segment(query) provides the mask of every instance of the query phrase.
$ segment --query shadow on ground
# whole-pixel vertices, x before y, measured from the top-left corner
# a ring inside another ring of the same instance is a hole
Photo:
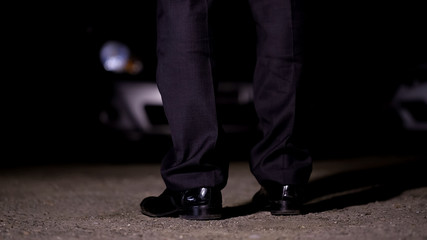
[[[411,160],[407,162],[395,164],[391,166],[387,166],[342,172],[309,182],[305,190],[306,194],[304,202],[304,213],[316,213],[353,206],[365,204],[378,201],[384,201],[400,195],[403,191],[427,186],[427,179],[425,176],[425,170],[427,166],[427,159],[420,157],[415,160]],[[224,218],[230,218],[254,214],[256,211],[250,202],[241,205],[224,208]]]
[[[427,179],[425,176],[425,171],[427,164],[426,159],[422,158],[410,161],[389,166],[353,171],[344,172],[313,181],[307,186],[307,203],[305,206],[307,212],[320,212],[352,206],[366,204],[372,202],[387,200],[399,195],[404,191],[416,188],[427,186]]]

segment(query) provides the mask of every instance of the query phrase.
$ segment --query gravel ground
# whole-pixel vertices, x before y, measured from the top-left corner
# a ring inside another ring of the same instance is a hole
[[[425,174],[427,159],[417,156],[368,156],[346,159],[327,159],[315,161],[313,173],[307,191],[306,214],[295,216],[273,216],[266,212],[252,213],[245,205],[259,187],[249,170],[247,163],[238,161],[230,163],[230,178],[227,186],[223,191],[225,218],[220,220],[210,221],[192,221],[173,218],[150,218],[139,213],[139,202],[146,196],[160,194],[165,187],[159,175],[159,163],[125,164],[81,164],[5,167],[0,170],[0,239],[36,239],[50,240],[73,239],[234,239],[373,239],[427,239],[427,178]]]

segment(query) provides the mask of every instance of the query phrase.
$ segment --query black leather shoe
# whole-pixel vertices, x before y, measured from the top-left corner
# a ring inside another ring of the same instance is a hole
[[[300,186],[294,185],[285,185],[283,186],[264,186],[253,196],[252,201],[253,206],[259,211],[270,211],[272,215],[297,215],[302,213],[302,198],[301,200],[302,189]]]
[[[148,216],[155,217],[178,217],[191,220],[212,220],[221,218],[222,204],[222,198],[221,191],[215,188],[209,188],[201,187],[203,188],[198,188],[177,192],[166,189],[162,194],[157,197],[148,197],[142,200],[140,204],[141,210],[142,213]]]

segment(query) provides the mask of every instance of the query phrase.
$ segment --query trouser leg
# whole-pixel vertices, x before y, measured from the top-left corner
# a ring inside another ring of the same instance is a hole
[[[295,110],[297,85],[301,76],[303,59],[302,46],[302,23],[303,19],[301,5],[303,1],[297,0],[249,0],[253,16],[256,23],[257,41],[257,59],[254,77],[254,103],[259,119],[259,124],[263,134],[263,138],[254,148],[252,152],[251,169],[254,175],[263,186],[272,183],[283,185],[290,184],[303,184],[307,182],[311,173],[311,159],[307,151],[296,144],[294,132],[296,109]]]
[[[157,27],[158,27],[157,40],[158,65],[157,74],[157,82],[170,128],[173,143],[173,147],[162,161],[161,173],[167,187],[172,190],[182,190],[199,187],[224,187],[227,177],[227,169],[228,165],[216,157],[216,152],[219,136],[219,130],[215,100],[215,85],[213,77],[212,60],[212,50],[209,12],[213,0],[158,0]]]

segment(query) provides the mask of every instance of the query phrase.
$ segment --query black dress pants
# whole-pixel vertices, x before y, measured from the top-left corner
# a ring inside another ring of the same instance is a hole
[[[171,131],[173,147],[162,161],[161,172],[164,182],[169,189],[176,191],[200,187],[225,187],[228,176],[228,162],[216,154],[222,136],[218,118],[215,98],[216,86],[213,69],[213,50],[210,11],[214,0],[158,0],[157,27],[157,52],[158,56],[157,75],[157,82]],[[306,184],[311,173],[311,158],[306,150],[297,146],[293,141],[294,137],[296,94],[297,85],[301,76],[303,59],[302,50],[302,21],[301,0],[249,0],[253,17],[256,23],[257,41],[257,60],[253,80],[255,109],[258,115],[260,127],[263,133],[263,139],[253,148],[250,161],[251,170],[260,185],[275,184],[283,185],[290,184]]]

